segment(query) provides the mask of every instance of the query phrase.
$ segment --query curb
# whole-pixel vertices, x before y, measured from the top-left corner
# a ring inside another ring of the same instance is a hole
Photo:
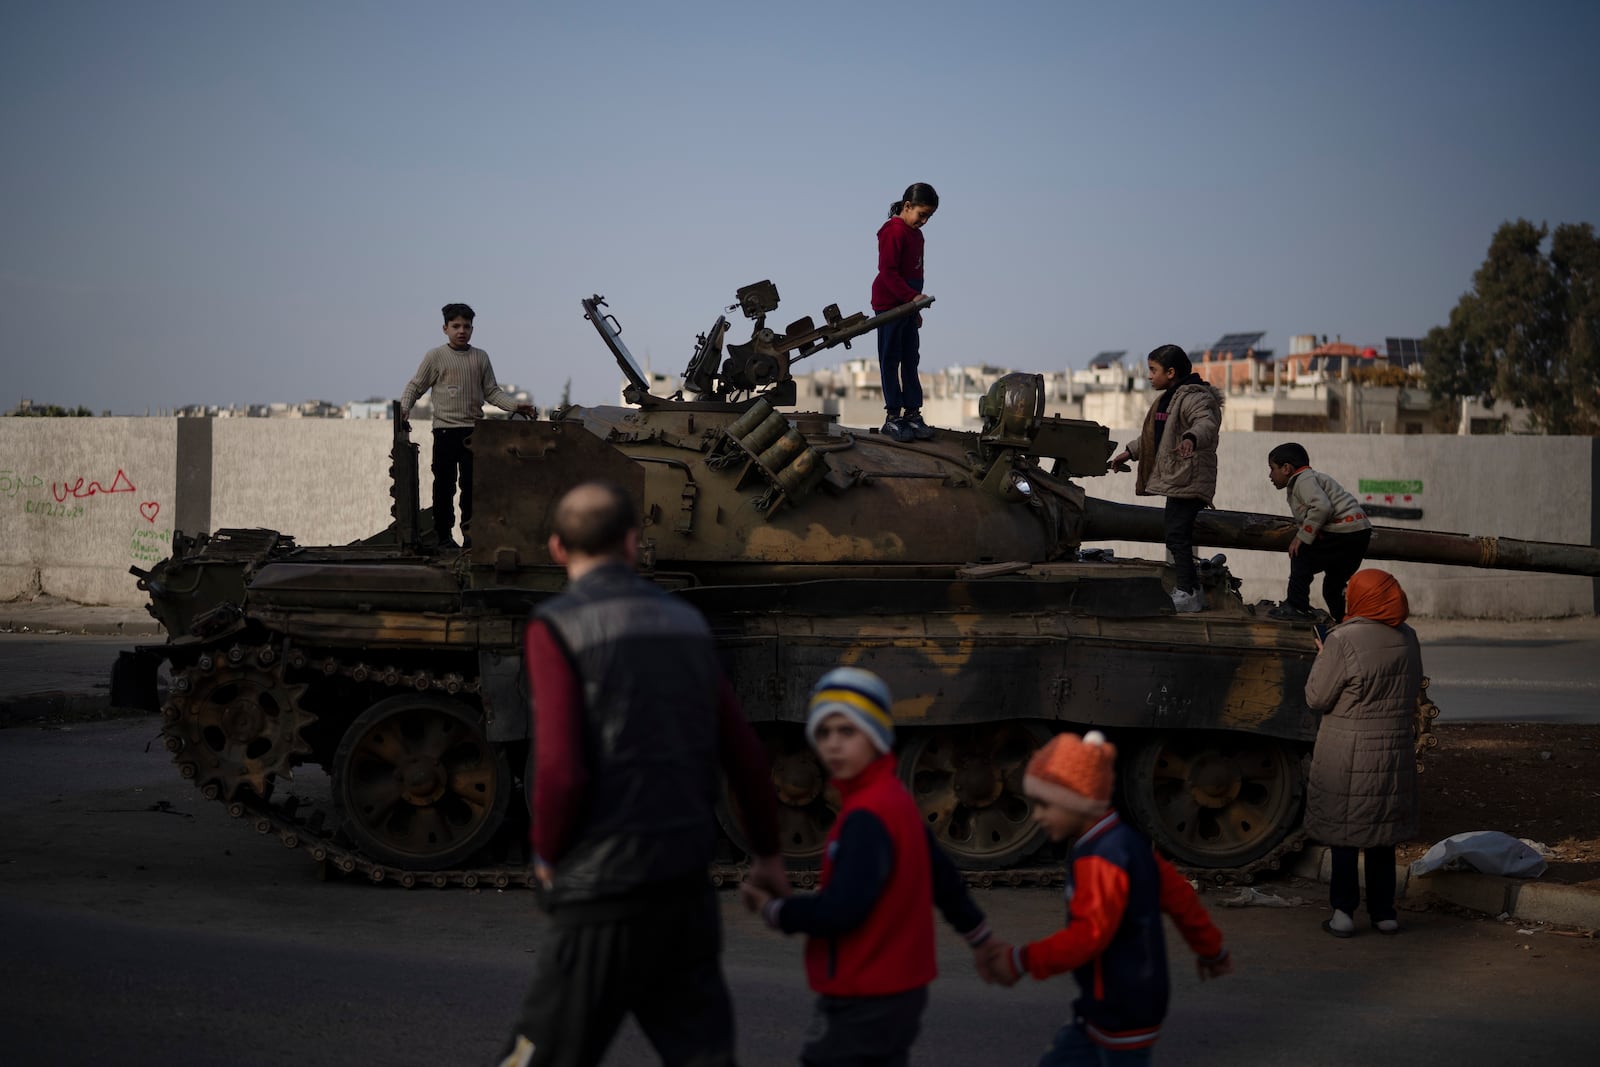
[[[1415,899],[1429,896],[1495,918],[1504,915],[1527,922],[1600,929],[1600,892],[1567,885],[1550,884],[1467,871],[1440,871],[1412,877],[1409,865],[1395,866],[1396,899]],[[1290,875],[1324,883],[1330,881],[1331,855],[1327,846],[1309,846],[1286,869]]]

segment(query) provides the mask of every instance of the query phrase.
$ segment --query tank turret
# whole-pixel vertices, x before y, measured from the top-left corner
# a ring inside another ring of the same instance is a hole
[[[1083,547],[1099,540],[1163,541],[1160,510],[1093,500],[1074,479],[1104,473],[1113,446],[1103,425],[1046,415],[1041,375],[1008,374],[983,396],[979,431],[939,430],[931,441],[902,442],[841,424],[828,412],[794,412],[793,362],[927,307],[926,297],[873,317],[828,310],[771,330],[777,288],[764,281],[738,291],[734,306],[753,322],[749,341],[730,344],[724,315],[697,339],[678,394],[656,397],[598,294],[581,303],[622,374],[628,406],[565,407],[544,420],[481,420],[474,429],[475,510],[470,551],[439,551],[420,505],[416,448],[398,419],[390,462],[395,524],[356,546],[301,546],[279,532],[230,530],[175,540],[174,556],[139,576],[172,640],[133,654],[119,668],[120,692],[153,691],[152,663],[165,658],[174,671],[162,729],[181,774],[260,830],[339,869],[404,884],[520,884],[529,723],[519,632],[529,610],[565,584],[544,543],[557,499],[578,482],[606,477],[632,493],[644,518],[641,569],[703,610],[717,635],[728,675],[770,752],[788,856],[799,867],[817,862],[838,803],[803,738],[806,693],[816,677],[843,662],[876,670],[895,692],[901,772],[943,848],[976,878],[1017,884],[1055,877],[1020,784],[1028,754],[1055,730],[1098,727],[1119,744],[1123,809],[1185,866],[1243,880],[1299,847],[1305,761],[1318,724],[1302,697],[1315,648],[1309,627],[1260,617],[1241,601],[1224,563],[1200,568],[1211,609],[1202,616],[1173,613],[1164,563],[1106,558]],[[1378,528],[1370,557],[1600,575],[1600,551],[1590,548]],[[1282,549],[1294,530],[1282,516],[1203,512],[1196,540],[1217,547]],[[724,804],[725,858],[717,876],[736,876],[744,842],[736,814]],[[326,797],[288,777],[306,764],[327,769]],[[1427,703],[1419,710],[1418,747],[1429,743]]]

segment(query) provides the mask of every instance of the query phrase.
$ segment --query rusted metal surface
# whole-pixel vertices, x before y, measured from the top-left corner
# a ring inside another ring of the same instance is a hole
[[[771,754],[786,846],[797,866],[814,864],[839,804],[801,733],[811,680],[842,662],[877,670],[895,692],[905,779],[943,845],[979,884],[1033,884],[1056,877],[1020,798],[1019,771],[1033,745],[1059,729],[1103,728],[1121,748],[1122,807],[1167,849],[1212,879],[1248,880],[1298,847],[1305,760],[1318,725],[1302,697],[1315,649],[1309,625],[1257,618],[1224,566],[1201,568],[1210,611],[1174,615],[1167,567],[1159,562],[1099,559],[1078,550],[1089,539],[1162,541],[1161,511],[1093,501],[1070,478],[1102,470],[1110,440],[1098,424],[1044,417],[1037,375],[1008,375],[983,399],[984,428],[904,445],[821,414],[784,412],[789,362],[919,309],[912,304],[873,319],[836,311],[767,331],[777,290],[764,283],[739,291],[737,306],[756,322],[748,343],[727,345],[725,317],[698,341],[685,376],[695,397],[653,397],[599,297],[584,303],[638,406],[566,408],[547,421],[479,421],[470,441],[477,461],[471,549],[438,551],[417,494],[417,452],[399,421],[390,460],[396,523],[355,546],[302,546],[274,531],[226,530],[174,543],[174,556],[139,577],[172,640],[128,658],[118,684],[153,694],[153,663],[168,659],[175,675],[162,729],[180,772],[237,816],[336,870],[405,885],[526,885],[522,797],[528,786],[529,693],[520,668],[522,626],[532,608],[565,585],[546,548],[553,507],[565,490],[592,477],[614,480],[636,499],[645,521],[641,569],[709,619],[736,690]],[[1379,530],[1372,557],[1590,572],[1592,549]],[[1280,548],[1293,531],[1280,517],[1207,511],[1197,527],[1202,544]],[[328,772],[334,804],[322,807],[284,784],[310,764]],[[738,817],[724,805],[723,879],[743,870]],[[1426,705],[1419,713],[1418,752],[1428,745]]]

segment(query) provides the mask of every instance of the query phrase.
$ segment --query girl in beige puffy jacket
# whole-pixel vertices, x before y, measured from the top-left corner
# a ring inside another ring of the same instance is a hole
[[[1174,564],[1175,588],[1172,597],[1177,612],[1198,612],[1205,606],[1199,589],[1194,558],[1194,526],[1200,509],[1211,506],[1215,491],[1222,394],[1193,371],[1191,362],[1181,347],[1169,344],[1154,349],[1147,358],[1151,388],[1162,391],[1147,415],[1140,437],[1110,461],[1113,470],[1121,469],[1129,459],[1137,461],[1136,494],[1165,496],[1164,525],[1165,542]]]

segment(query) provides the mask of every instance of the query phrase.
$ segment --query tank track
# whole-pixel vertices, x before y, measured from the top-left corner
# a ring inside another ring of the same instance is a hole
[[[274,835],[285,848],[301,850],[320,867],[324,877],[343,875],[404,887],[538,889],[531,867],[521,864],[438,870],[409,870],[373,861],[346,844],[328,818],[329,812],[293,794],[277,802],[243,789],[228,797],[217,781],[195,781],[205,798],[222,802],[231,817],[248,822],[261,836]],[[477,679],[347,661],[330,656],[312,656],[286,645],[280,653],[272,645],[234,646],[221,656],[213,649],[203,668],[198,661],[176,674],[174,701],[165,708],[167,746],[187,778],[195,778],[192,760],[185,756],[183,738],[169,729],[183,711],[178,701],[196,688],[196,674],[281,658],[286,669],[327,677],[338,676],[399,691],[477,693]],[[1251,884],[1257,877],[1277,871],[1307,843],[1304,833],[1296,830],[1256,861],[1230,868],[1178,867],[1182,874],[1202,884],[1221,885]],[[1064,884],[1063,868],[1060,863],[963,872],[966,883],[973,888],[1053,887]],[[750,869],[747,863],[718,862],[709,870],[713,886],[735,887]],[[1424,727],[1438,711],[1429,701],[1430,716],[1419,709],[1418,756],[1433,740]],[[790,872],[792,883],[802,890],[815,887],[818,872],[804,869]],[[296,702],[293,709],[307,725],[316,719]]]
[[[274,835],[286,849],[303,849],[310,859],[321,866],[325,877],[335,872],[365,879],[374,884],[392,883],[401,887],[535,889],[539,887],[531,869],[523,865],[482,867],[437,871],[415,871],[379,864],[340,844],[335,833],[325,826],[325,815],[318,809],[308,818],[299,816],[297,797],[277,805],[249,795],[226,804],[229,816],[247,821],[260,835]],[[1219,886],[1252,884],[1258,876],[1280,870],[1286,861],[1304,847],[1306,835],[1297,831],[1256,861],[1234,868],[1207,868],[1179,867],[1180,872],[1199,883]],[[1025,866],[996,871],[963,871],[964,881],[971,888],[1059,887],[1065,882],[1060,864],[1045,866]],[[720,888],[736,886],[750,870],[748,863],[714,863],[709,871],[712,884]],[[814,889],[819,872],[812,870],[790,871],[790,882],[800,889]]]
[[[300,849],[321,868],[324,878],[336,873],[366,879],[374,884],[394,884],[402,887],[538,889],[531,870],[524,866],[496,866],[437,871],[413,871],[379,864],[338,843],[336,834],[324,827],[320,810],[308,818],[300,816],[293,796],[285,804],[271,804],[250,796],[226,804],[229,816],[248,822],[260,835],[274,835],[286,849]],[[1267,855],[1247,865],[1227,869],[1179,867],[1180,872],[1199,883],[1219,886],[1251,884],[1260,875],[1276,872],[1305,845],[1305,834],[1297,832],[1284,840]],[[1061,865],[1019,867],[997,871],[964,871],[965,884],[973,888],[1059,887],[1065,882]],[[715,863],[710,870],[712,884],[720,888],[736,886],[751,869],[745,863]],[[810,889],[816,886],[817,871],[790,871],[791,882],[799,889]]]

